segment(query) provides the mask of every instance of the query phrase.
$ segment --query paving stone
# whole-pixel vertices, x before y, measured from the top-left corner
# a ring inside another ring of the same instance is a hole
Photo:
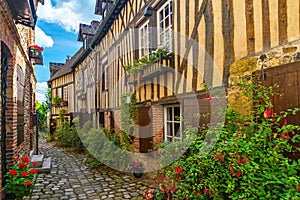
[[[81,154],[74,156],[61,149],[54,147],[51,143],[47,143],[43,141],[40,141],[40,150],[44,157],[45,158],[51,158],[52,166],[50,174],[39,174],[31,196],[23,199],[39,200],[48,199],[52,200],[63,199],[90,199],[94,200],[101,199],[113,200],[132,199],[138,200],[143,198],[142,194],[144,190],[150,187],[150,183],[148,183],[147,179],[140,179],[139,182],[131,176],[108,168],[101,169],[101,171],[93,170],[89,169],[83,162],[87,159]]]

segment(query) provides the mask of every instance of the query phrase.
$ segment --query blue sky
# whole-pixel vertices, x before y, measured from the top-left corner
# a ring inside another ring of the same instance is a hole
[[[37,12],[38,18],[36,29],[36,44],[44,47],[43,55],[44,61],[44,66],[38,65],[36,67],[36,71],[38,83],[37,84],[37,100],[41,102],[45,100],[45,95],[47,88],[47,82],[50,78],[49,67],[49,62],[56,62],[65,63],[66,55],[73,56],[82,45],[82,43],[77,41],[79,23],[89,24],[93,20],[99,20],[101,16],[94,15],[94,9],[96,0],[46,0],[44,5],[39,4]]]

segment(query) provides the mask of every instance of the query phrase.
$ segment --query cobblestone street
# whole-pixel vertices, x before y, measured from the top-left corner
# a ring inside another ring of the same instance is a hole
[[[23,199],[53,199],[90,199],[94,200],[99,199],[143,199],[142,192],[152,184],[147,177],[143,177],[140,179],[136,179],[131,175],[108,169],[104,167],[100,171],[89,169],[84,163],[84,156],[82,155],[75,156],[61,149],[55,147],[50,143],[42,142],[40,144],[40,153],[52,158],[52,166],[51,173],[47,174],[39,174],[32,193],[31,197],[26,197]]]

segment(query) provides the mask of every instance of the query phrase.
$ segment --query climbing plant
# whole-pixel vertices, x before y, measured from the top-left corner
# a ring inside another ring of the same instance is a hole
[[[136,121],[137,109],[138,109],[136,105],[136,98],[135,94],[125,94],[121,96],[121,123],[122,127],[121,134],[121,143],[124,149],[129,150],[133,141],[131,136],[134,136],[135,134],[134,125]],[[130,102],[128,102],[128,97],[130,100]]]

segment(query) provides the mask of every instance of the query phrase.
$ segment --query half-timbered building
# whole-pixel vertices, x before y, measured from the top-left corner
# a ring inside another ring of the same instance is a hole
[[[146,152],[162,140],[168,140],[173,141],[182,137],[181,133],[185,127],[184,120],[188,120],[194,125],[198,125],[201,121],[193,119],[194,112],[206,113],[212,111],[211,103],[215,100],[207,92],[207,88],[225,88],[241,76],[251,76],[252,72],[291,63],[298,67],[300,30],[299,0],[197,0],[193,1],[185,0],[117,0],[111,1],[97,0],[95,12],[103,18],[95,35],[79,57],[73,63],[75,87],[74,96],[75,107],[74,111],[85,118],[89,119],[104,127],[111,127],[117,130],[121,129],[121,98],[123,94],[134,93],[139,107],[136,134],[135,147],[142,152]],[[284,75],[283,87],[289,87],[287,83],[291,76],[297,82],[299,73],[293,70],[293,75]],[[125,67],[132,66],[146,57],[147,62],[140,66],[140,70],[129,70]],[[159,51],[161,47],[167,49],[167,53],[161,54],[154,59],[150,59],[154,51]],[[281,75],[287,73],[282,66],[283,71],[276,73]],[[298,99],[293,105],[299,105]]]
[[[29,156],[30,151],[36,150],[36,145],[35,100],[36,77],[35,72],[35,65],[43,63],[41,50],[44,50],[35,44],[35,33],[34,29],[37,18],[36,13],[38,3],[43,1],[33,0],[25,1],[21,0],[13,1],[0,0],[0,31],[1,65],[0,78],[1,82],[0,101],[0,118],[1,155],[0,176],[1,174],[0,185],[0,197],[2,193],[2,188],[5,184],[5,174],[7,170],[13,163],[13,158],[21,156]]]

